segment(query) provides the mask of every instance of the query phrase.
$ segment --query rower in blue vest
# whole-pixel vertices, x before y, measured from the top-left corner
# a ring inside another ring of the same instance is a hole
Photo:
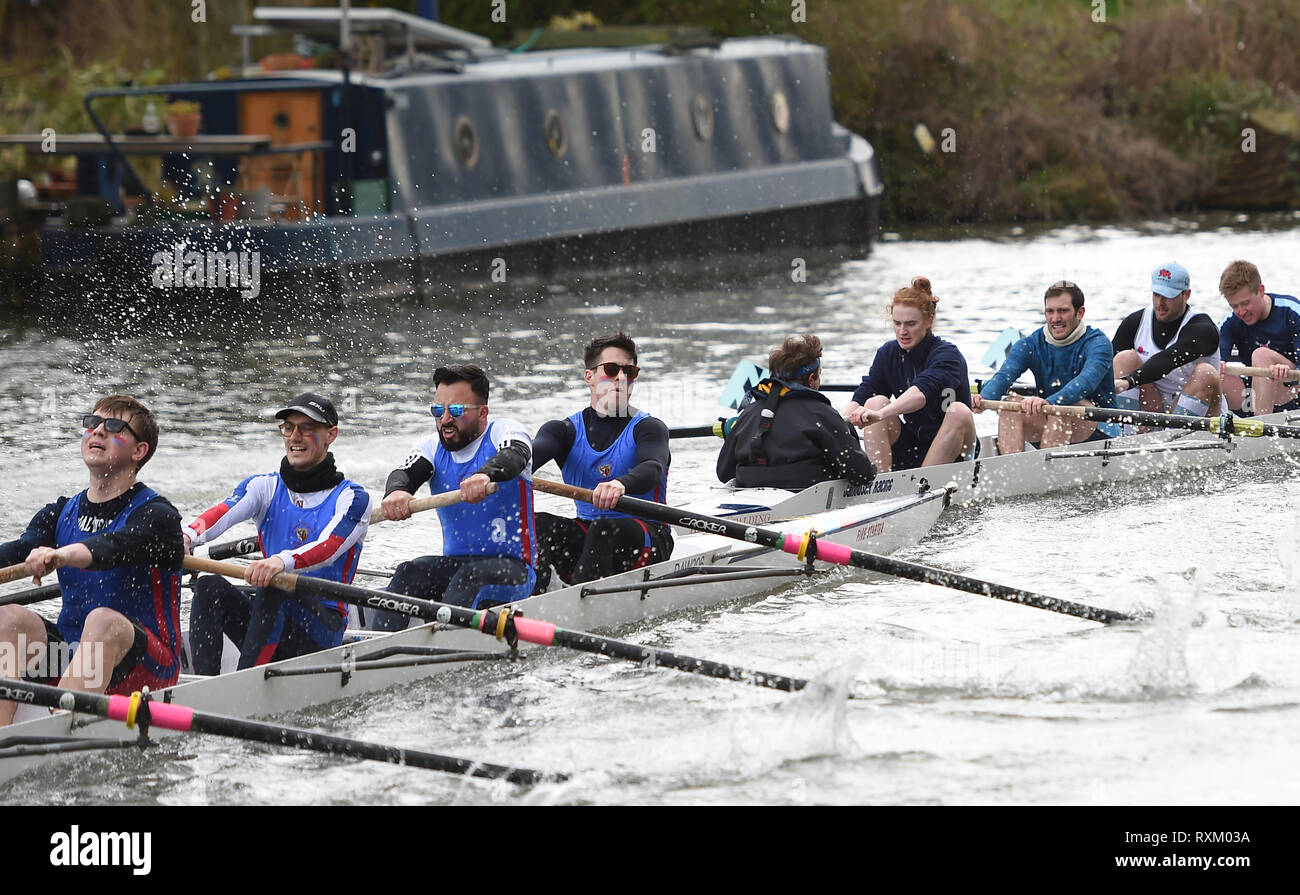
[[[213,676],[221,671],[224,638],[228,638],[239,648],[238,669],[248,668],[341,645],[348,620],[347,605],[334,600],[301,596],[268,586],[274,575],[285,571],[350,584],[356,570],[369,522],[371,499],[363,487],[343,477],[329,449],[338,437],[338,416],[332,401],[318,394],[303,393],[276,414],[286,450],[278,472],[256,475],[241,481],[230,497],[201,513],[185,530],[187,550],[215,539],[236,523],[251,519],[257,524],[259,546],[265,558],[246,566],[243,578],[257,590],[248,595],[219,574],[200,576],[195,583],[190,622],[190,641],[194,672]]]
[[[151,411],[129,395],[111,395],[100,399],[82,419],[81,456],[89,472],[89,487],[72,498],[62,497],[37,512],[20,538],[0,545],[0,565],[24,563],[37,585],[47,573],[57,570],[63,604],[56,624],[19,605],[0,606],[0,678],[27,678],[94,693],[128,694],[145,686],[155,690],[177,682],[182,641],[179,626],[179,590],[183,548],[179,512],[164,498],[137,480],[139,470],[157,452],[158,425]],[[0,700],[0,727],[12,722],[17,704]]]
[[[1113,407],[1115,402],[1112,341],[1101,331],[1084,324],[1084,292],[1074,283],[1063,279],[1049,286],[1044,295],[1045,326],[1012,345],[1004,364],[971,401],[975,413],[983,412],[982,401],[1001,399],[1020,375],[1031,370],[1042,396],[1025,397],[1021,401],[1023,412],[1002,412],[999,417],[998,449],[1000,454],[1023,452],[1026,440],[1044,448],[1114,437],[1121,433],[1118,424],[1093,422],[1073,417],[1049,416],[1042,412],[1046,404]]]
[[[1246,392],[1246,379],[1225,373],[1221,364],[1223,394],[1232,410],[1248,415],[1262,415],[1281,410],[1300,409],[1300,385],[1284,383],[1285,376],[1300,363],[1300,301],[1293,295],[1266,293],[1258,268],[1251,262],[1238,260],[1231,263],[1221,274],[1219,289],[1233,311],[1220,325],[1220,354],[1222,363],[1229,362],[1235,353],[1237,363],[1271,370],[1271,378],[1255,377],[1251,379],[1249,399]]]
[[[536,548],[531,471],[531,440],[523,426],[512,419],[489,420],[489,379],[481,368],[471,363],[439,367],[434,371],[435,395],[430,410],[437,423],[436,433],[420,438],[402,466],[389,474],[382,509],[389,520],[409,519],[412,494],[427,482],[432,494],[460,489],[462,502],[437,509],[443,536],[443,555],[425,555],[399,565],[387,589],[393,592],[473,608],[485,608],[527,598],[536,583]],[[407,627],[409,618],[383,611],[368,614],[372,628],[390,631]],[[488,484],[497,483],[496,492],[488,493]]]
[[[584,350],[584,380],[590,391],[590,405],[565,419],[549,421],[541,427],[534,442],[533,469],[555,460],[566,483],[592,490],[594,503],[576,502],[577,518],[567,518],[540,512],[536,514],[538,542],[538,593],[548,588],[552,565],[566,584],[585,582],[668,559],[674,544],[670,526],[629,516],[613,508],[623,495],[666,504],[670,457],[668,428],[662,421],[628,404],[640,371],[635,341],[621,332],[592,340]]]

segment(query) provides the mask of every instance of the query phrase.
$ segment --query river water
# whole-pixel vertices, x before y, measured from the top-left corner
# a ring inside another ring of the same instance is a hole
[[[572,773],[570,782],[530,790],[206,738],[171,739],[150,753],[83,756],[0,787],[0,801],[54,803],[998,804],[1296,803],[1300,782],[1293,770],[1300,711],[1300,586],[1296,582],[1299,486],[1287,462],[1228,470],[1207,484],[1163,482],[1089,490],[950,511],[926,540],[902,556],[1055,596],[1155,615],[1145,624],[1116,629],[933,587],[842,572],[742,604],[645,623],[620,635],[678,651],[827,681],[832,691],[796,696],[550,651],[511,671],[487,666],[285,717],[289,722],[382,742]],[[759,277],[741,283],[557,288],[547,299],[440,306],[396,305],[294,317],[293,307],[216,315],[186,309],[88,308],[29,313],[0,322],[0,388],[8,418],[0,433],[0,537],[14,537],[44,502],[84,487],[76,421],[97,395],[117,390],[140,395],[162,419],[162,445],[143,477],[191,518],[248,474],[277,467],[281,442],[268,420],[280,401],[308,387],[334,396],[345,420],[334,452],[343,471],[379,494],[386,474],[428,428],[432,369],[451,359],[477,359],[493,377],[492,411],[535,428],[586,403],[578,356],[589,336],[622,327],[638,339],[644,373],[633,402],[675,426],[706,423],[723,412],[715,401],[737,360],[761,357],[788,332],[813,331],[825,341],[825,381],[855,382],[889,333],[884,300],[916,274],[928,275],[940,300],[937,333],[957,343],[977,374],[984,350],[1005,326],[1039,326],[1043,288],[1060,277],[1077,281],[1087,294],[1087,321],[1112,334],[1122,316],[1149,300],[1149,272],[1159,262],[1178,259],[1192,272],[1193,307],[1225,315],[1217,274],[1234,257],[1255,260],[1270,292],[1300,291],[1300,218],[1178,219],[1135,228],[1079,227],[946,238],[887,235],[868,260],[811,270],[810,283]],[[363,565],[381,568],[437,547],[437,521],[431,514],[369,535]],[[669,498],[679,502],[715,485],[716,440],[675,442]],[[539,508],[565,506],[539,494]]]

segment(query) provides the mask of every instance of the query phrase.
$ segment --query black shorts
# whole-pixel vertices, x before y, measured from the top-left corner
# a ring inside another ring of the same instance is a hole
[[[109,679],[108,689],[110,690],[119,685],[135,671],[147,653],[150,633],[133,621],[134,637],[132,645],[113,671]],[[51,644],[66,644],[55,623],[47,619],[42,618],[46,630],[47,642]],[[34,682],[52,685],[57,683],[65,669],[59,669],[59,675],[51,677],[32,676],[28,679]]]

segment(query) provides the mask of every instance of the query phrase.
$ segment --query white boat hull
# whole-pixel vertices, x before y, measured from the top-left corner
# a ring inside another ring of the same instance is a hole
[[[787,554],[712,535],[688,533],[678,537],[672,560],[584,585],[576,585],[535,596],[516,604],[526,615],[572,630],[611,631],[676,611],[707,607],[772,591],[800,577],[801,562]],[[155,698],[203,711],[241,716],[268,716],[369,693],[467,666],[469,661],[373,668],[357,665],[379,651],[439,649],[464,652],[503,651],[505,647],[479,632],[427,624],[396,633],[376,636],[319,653],[215,677],[194,679],[156,693]],[[897,497],[864,507],[859,499],[853,507],[771,527],[796,530],[840,528],[827,539],[876,553],[887,553],[919,542],[934,524],[947,502],[947,495],[938,491],[919,497]],[[120,723],[66,713],[50,716],[45,709],[23,706],[11,727],[0,729],[0,737],[132,737]],[[680,584],[642,589],[640,585],[702,567],[721,567],[727,569],[784,569],[792,574],[780,577],[729,577],[723,572],[683,580]],[[0,783],[57,757],[49,754],[0,757]],[[332,670],[310,674],[284,675],[288,672],[334,666]],[[169,731],[155,730],[153,735],[171,735]],[[753,494],[743,494],[753,507]],[[785,491],[771,496],[790,497]]]

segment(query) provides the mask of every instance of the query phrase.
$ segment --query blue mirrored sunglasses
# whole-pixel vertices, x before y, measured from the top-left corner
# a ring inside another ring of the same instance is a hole
[[[435,403],[430,405],[430,412],[435,419],[439,419],[443,416],[444,411],[449,413],[454,418],[461,418],[467,408],[476,408],[483,405],[477,404],[463,404],[457,403],[445,405],[439,403]]]

